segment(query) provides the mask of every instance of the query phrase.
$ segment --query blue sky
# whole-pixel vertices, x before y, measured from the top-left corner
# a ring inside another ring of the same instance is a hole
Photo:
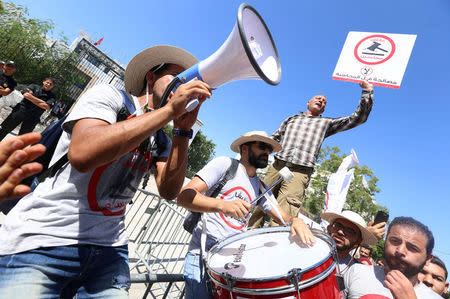
[[[231,142],[241,134],[251,130],[275,131],[285,118],[300,111],[306,111],[306,101],[316,94],[326,94],[328,101],[325,116],[337,117],[351,114],[357,106],[361,88],[355,83],[332,80],[331,76],[348,32],[355,31],[408,34],[418,34],[400,90],[375,87],[375,103],[368,122],[361,126],[326,139],[324,145],[337,146],[345,153],[354,148],[362,165],[368,165],[379,179],[380,194],[375,197],[378,203],[388,207],[391,219],[397,216],[412,216],[429,226],[436,238],[435,252],[450,268],[450,246],[449,229],[450,209],[448,185],[450,181],[449,98],[450,61],[448,57],[450,46],[450,0],[410,1],[403,0],[355,1],[261,1],[249,1],[264,18],[273,36],[281,58],[282,81],[276,88],[258,80],[244,80],[227,84],[214,91],[213,98],[203,105],[199,117],[204,122],[203,133],[216,144],[216,155],[235,155],[228,149]],[[105,37],[99,48],[125,65],[138,52],[155,44],[168,44],[182,47],[203,60],[220,47],[231,31],[235,23],[239,1],[103,1],[18,0],[12,2],[28,8],[31,17],[55,21],[55,36],[61,32],[71,41],[77,37],[79,29],[83,29],[96,40]]]

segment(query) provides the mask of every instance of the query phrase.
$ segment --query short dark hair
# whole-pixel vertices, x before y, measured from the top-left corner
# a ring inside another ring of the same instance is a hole
[[[373,250],[371,246],[367,244],[363,244],[360,246],[366,249],[370,250],[371,254]]]
[[[444,263],[441,259],[436,256],[433,256],[432,260],[429,262],[435,264],[443,269],[444,269],[445,275],[445,280],[447,280],[448,274],[447,269]]]
[[[48,80],[52,81],[53,84],[55,84],[55,80],[51,77],[46,77],[46,79],[45,77],[43,81],[47,81]]]
[[[423,224],[415,219],[411,217],[397,217],[393,219],[388,228],[387,235],[388,236],[392,227],[399,225],[405,226],[414,227],[420,230],[427,238],[427,244],[426,249],[427,253],[427,257],[429,257],[433,250],[435,241],[434,242],[434,237],[432,233],[427,226]]]

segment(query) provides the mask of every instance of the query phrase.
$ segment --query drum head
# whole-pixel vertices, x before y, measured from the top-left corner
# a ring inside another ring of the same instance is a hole
[[[290,236],[290,231],[288,227],[275,227],[273,228],[257,229],[233,236],[221,242],[212,248],[208,256],[207,265],[208,269],[221,276],[228,274],[240,280],[261,280],[272,279],[286,276],[289,271],[295,268],[299,268],[303,270],[314,268],[330,257],[332,251],[328,236],[320,232],[315,232],[316,238],[316,243],[310,247],[295,242]],[[323,234],[319,238],[318,234]]]

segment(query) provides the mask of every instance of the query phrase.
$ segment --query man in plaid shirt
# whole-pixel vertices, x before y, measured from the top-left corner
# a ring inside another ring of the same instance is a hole
[[[282,208],[289,214],[293,216],[297,216],[300,210],[302,199],[308,186],[323,140],[327,137],[342,131],[351,129],[365,122],[369,116],[373,103],[373,85],[364,80],[360,85],[362,89],[362,94],[359,105],[354,113],[349,116],[337,118],[327,118],[321,116],[325,109],[327,101],[326,97],[322,95],[316,95],[307,102],[307,112],[294,115],[286,119],[271,137],[282,144],[282,150],[275,155],[275,161],[269,168],[264,180],[264,184],[271,185],[280,177],[278,171],[282,168],[286,166],[293,172],[294,178],[289,182],[283,181],[272,190]],[[256,209],[250,220],[250,225],[257,227],[262,226],[264,214],[261,210]],[[272,220],[271,226],[278,225]]]

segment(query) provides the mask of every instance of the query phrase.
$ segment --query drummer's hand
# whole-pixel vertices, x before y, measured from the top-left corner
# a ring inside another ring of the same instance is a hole
[[[296,218],[292,218],[291,231],[291,237],[295,237],[297,236],[301,241],[303,243],[309,246],[313,245],[315,242],[315,236],[314,236],[309,228],[302,219],[298,218],[294,217]]]
[[[247,202],[242,200],[224,201],[222,200],[219,208],[220,212],[226,215],[234,218],[238,220],[242,218],[248,214],[250,210],[251,206],[251,204]]]

